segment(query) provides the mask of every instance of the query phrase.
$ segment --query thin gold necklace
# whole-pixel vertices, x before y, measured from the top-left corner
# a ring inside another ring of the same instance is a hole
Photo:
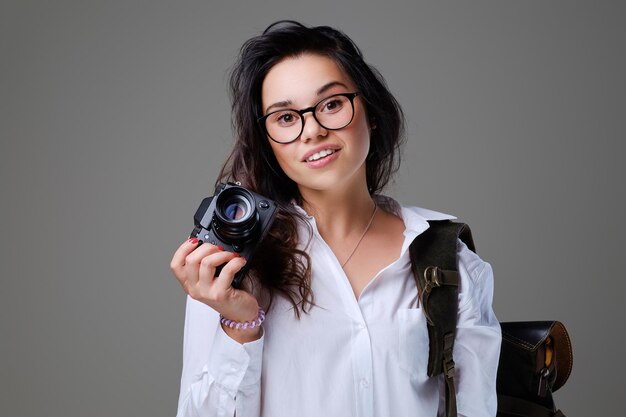
[[[375,203],[374,209],[367,225],[352,251],[348,257],[341,265],[342,269],[344,268],[344,267],[355,253],[361,242],[368,231],[372,223],[374,218],[377,211],[377,206]]]

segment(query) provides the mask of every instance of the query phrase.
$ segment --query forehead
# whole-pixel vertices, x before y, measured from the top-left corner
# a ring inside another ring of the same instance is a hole
[[[272,67],[264,79],[262,86],[262,103],[264,108],[276,102],[288,101],[303,106],[311,104],[311,100],[317,99],[316,93],[319,88],[333,82],[338,82],[344,85],[352,91],[355,87],[354,83],[341,67],[332,59],[326,56],[308,53],[298,56],[285,58]],[[324,93],[324,96],[338,92],[344,92],[345,88],[338,85]]]

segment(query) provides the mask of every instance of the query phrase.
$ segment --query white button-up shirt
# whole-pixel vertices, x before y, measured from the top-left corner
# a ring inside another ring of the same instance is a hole
[[[316,305],[299,320],[295,318],[291,304],[285,299],[277,298],[263,325],[263,335],[259,340],[242,345],[228,337],[219,324],[218,313],[202,303],[188,297],[184,333],[183,369],[177,417],[217,416],[258,417],[330,417],[437,416],[443,413],[443,383],[441,377],[427,377],[429,342],[425,318],[418,304],[416,285],[411,269],[408,247],[414,238],[428,228],[427,220],[453,219],[455,217],[415,207],[400,207],[394,200],[382,198],[378,203],[401,217],[405,224],[404,241],[399,258],[379,272],[356,299],[350,284],[337,259],[317,231],[314,218],[307,217],[312,229],[301,226],[300,237],[312,260],[312,288]],[[493,279],[491,267],[459,241],[457,245],[460,280],[458,324],[454,352],[458,412],[459,416],[496,416],[496,393],[495,384],[501,337],[499,324],[492,309]],[[314,234],[309,242],[309,229]]]

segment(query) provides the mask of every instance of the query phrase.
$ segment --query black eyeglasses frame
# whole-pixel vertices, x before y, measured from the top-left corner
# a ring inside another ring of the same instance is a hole
[[[289,144],[295,142],[301,135],[304,129],[305,122],[304,117],[305,113],[311,112],[316,122],[322,127],[327,130],[339,130],[344,128],[350,124],[354,118],[355,111],[354,104],[354,98],[360,95],[359,91],[351,93],[339,93],[331,95],[322,99],[313,106],[301,110],[291,109],[282,109],[271,112],[257,119],[258,122],[263,133],[273,141],[280,144]],[[329,128],[323,125],[318,119],[316,115],[315,110],[319,104],[335,96],[342,96],[348,98],[352,107],[352,117],[344,126],[337,128]],[[283,112],[285,111],[292,111],[300,115],[301,122],[301,131],[293,140],[286,142],[281,142],[273,138],[272,137],[267,130],[265,123],[266,119],[273,114],[279,112]]]

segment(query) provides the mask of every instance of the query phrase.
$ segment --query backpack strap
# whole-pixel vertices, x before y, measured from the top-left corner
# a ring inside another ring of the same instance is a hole
[[[474,253],[475,248],[469,227],[465,224],[444,220],[442,221],[429,221],[429,228],[413,240],[409,247],[412,269],[417,285],[419,302],[427,320],[429,343],[428,376],[444,374],[446,385],[446,417],[457,417],[455,384],[454,382],[455,366],[453,358],[453,350],[456,331],[458,308],[458,288],[460,280],[457,265],[457,239],[461,239]]]

